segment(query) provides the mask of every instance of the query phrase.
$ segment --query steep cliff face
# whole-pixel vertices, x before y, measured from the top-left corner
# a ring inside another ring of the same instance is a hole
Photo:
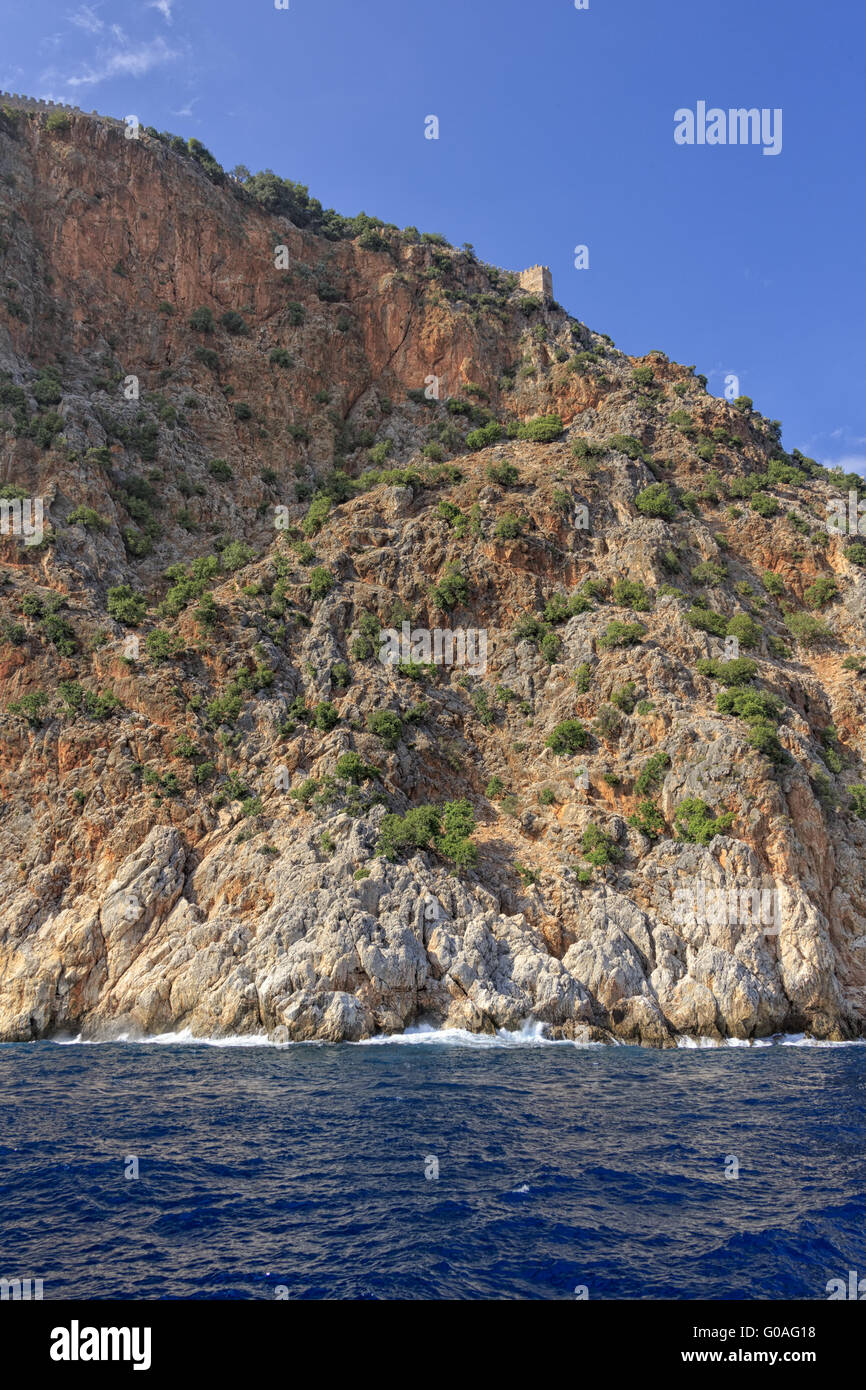
[[[268,200],[148,132],[135,141],[100,120],[0,114],[0,500],[0,687],[0,1037],[18,1039],[81,1031],[267,1032],[277,1039],[358,1038],[424,1021],[479,1030],[542,1021],[554,1035],[671,1045],[679,1035],[749,1038],[788,1028],[835,1039],[862,1034],[866,1007],[863,674],[866,670],[866,544],[826,525],[852,484],[781,448],[776,423],[706,393],[702,380],[657,352],[639,362],[466,251],[388,227],[328,237],[267,210]],[[469,660],[450,661],[445,633],[469,642]]]

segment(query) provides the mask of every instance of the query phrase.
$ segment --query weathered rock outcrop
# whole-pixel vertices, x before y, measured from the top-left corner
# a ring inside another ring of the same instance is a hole
[[[777,424],[708,395],[694,372],[653,353],[637,364],[554,304],[533,300],[507,275],[412,229],[322,235],[269,211],[267,202],[149,132],[130,142],[119,129],[75,114],[61,130],[40,114],[0,114],[0,499],[6,503],[0,546],[0,1038],[168,1032],[340,1041],[419,1024],[487,1031],[542,1022],[553,1037],[674,1045],[679,1037],[752,1038],[790,1029],[837,1040],[863,1034],[866,1015],[866,910],[863,673],[866,669],[866,548],[826,529],[827,507],[852,485],[781,446]],[[436,664],[421,643],[398,668],[379,661],[379,633],[483,632],[481,664]],[[42,539],[15,531],[14,509],[39,498],[44,512]],[[392,820],[429,805],[433,820]]]

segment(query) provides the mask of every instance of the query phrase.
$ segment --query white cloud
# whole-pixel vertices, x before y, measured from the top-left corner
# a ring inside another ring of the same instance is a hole
[[[116,77],[142,77],[153,69],[167,64],[177,59],[181,55],[178,51],[170,48],[162,38],[136,45],[129,45],[124,37],[122,45],[103,52],[91,63],[76,74],[64,77],[55,72],[43,74],[42,82],[51,81],[75,89],[92,86]]]
[[[147,8],[153,8],[159,11],[163,16],[167,23],[172,23],[172,6],[173,0],[151,0]]]
[[[96,34],[102,31],[105,23],[97,16],[95,6],[83,4],[79,9],[69,16],[70,22],[88,33]]]

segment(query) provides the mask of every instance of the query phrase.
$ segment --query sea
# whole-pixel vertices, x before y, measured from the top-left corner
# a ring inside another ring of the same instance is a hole
[[[481,1035],[420,1030],[364,1044],[272,1044],[248,1038],[209,1043],[185,1035],[94,1043],[71,1039],[0,1045],[0,1278],[42,1280],[43,1299],[302,1300],[826,1299],[828,1282],[866,1271],[864,1152],[866,1045],[822,1044],[787,1036],[756,1045],[686,1046],[665,1050],[548,1041],[537,1027],[515,1034]]]

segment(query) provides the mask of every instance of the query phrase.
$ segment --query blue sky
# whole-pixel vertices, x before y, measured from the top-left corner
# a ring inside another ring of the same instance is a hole
[[[866,117],[862,76],[866,16],[856,0],[728,0],[724,5],[682,0],[590,0],[583,11],[569,0],[292,0],[284,11],[268,0],[97,0],[87,5],[46,0],[6,13],[0,67],[1,88],[62,100],[202,139],[225,167],[267,168],[307,184],[314,197],[348,215],[360,210],[473,244],[481,258],[514,270],[538,262],[552,266],[555,296],[571,312],[635,355],[656,347],[708,374],[711,391],[721,395],[729,372],[766,416],[783,420],[785,446],[861,472],[866,466],[866,366],[864,241]],[[701,102],[717,107],[782,108],[782,150],[774,157],[753,145],[676,145],[674,112]],[[574,269],[575,246],[589,247],[589,269]],[[439,117],[439,140],[425,139],[425,116]]]

